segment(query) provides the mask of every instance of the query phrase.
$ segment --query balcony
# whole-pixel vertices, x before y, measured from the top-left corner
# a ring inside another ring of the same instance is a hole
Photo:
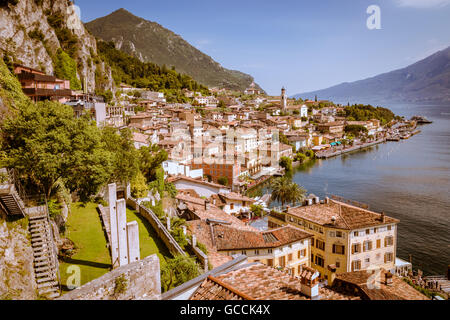
[[[64,97],[68,97],[72,95],[72,91],[69,89],[46,89],[36,88],[38,89],[32,88],[23,88],[23,91],[26,95],[31,96],[53,97],[54,96]]]

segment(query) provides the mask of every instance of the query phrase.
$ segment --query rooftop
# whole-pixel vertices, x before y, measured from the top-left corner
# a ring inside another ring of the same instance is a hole
[[[382,219],[382,214],[376,213],[372,211],[364,209],[334,200],[329,199],[329,203],[320,204],[316,204],[309,206],[303,206],[289,209],[288,214],[290,214],[324,226],[333,227],[340,229],[352,230],[361,228],[398,223],[401,221],[387,216],[384,217],[384,223]],[[333,224],[333,218],[335,218],[335,222]]]

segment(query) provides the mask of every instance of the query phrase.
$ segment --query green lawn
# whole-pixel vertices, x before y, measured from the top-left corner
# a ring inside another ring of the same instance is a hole
[[[137,221],[139,228],[140,254],[141,259],[153,254],[157,254],[160,261],[161,268],[166,262],[166,258],[172,258],[172,256],[167,248],[163,242],[159,238],[153,228],[148,221],[143,218],[141,214],[138,213],[134,210],[127,208],[127,222]]]
[[[73,255],[70,260],[64,262],[60,262],[60,269],[63,291],[66,289],[67,279],[71,274],[67,272],[67,268],[71,265],[75,265],[79,267],[81,272],[81,285],[93,280],[103,275],[111,270],[111,259],[107,243],[106,236],[102,228],[102,224],[97,209],[97,204],[93,203],[89,203],[84,206],[78,203],[74,203],[71,207],[71,211],[66,226],[66,237],[73,241],[77,248],[76,254]]]

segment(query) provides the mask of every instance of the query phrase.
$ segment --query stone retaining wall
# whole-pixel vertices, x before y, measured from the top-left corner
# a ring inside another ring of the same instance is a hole
[[[184,251],[175,240],[167,229],[161,222],[157,216],[149,209],[143,206],[139,205],[137,201],[132,198],[127,199],[127,205],[133,208],[141,214],[151,225],[160,238],[168,248],[172,255],[187,255]]]
[[[160,264],[159,259],[155,254],[144,259],[118,268],[60,297],[56,300],[161,300]],[[118,290],[118,278],[122,279],[122,290]]]

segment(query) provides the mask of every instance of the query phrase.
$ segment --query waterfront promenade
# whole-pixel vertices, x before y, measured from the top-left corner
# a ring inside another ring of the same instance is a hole
[[[386,142],[386,138],[385,138],[374,141],[360,144],[353,145],[355,146],[343,147],[344,146],[334,148],[316,153],[316,157],[320,159],[325,159],[337,156],[346,153],[366,148],[370,147],[374,145]]]

